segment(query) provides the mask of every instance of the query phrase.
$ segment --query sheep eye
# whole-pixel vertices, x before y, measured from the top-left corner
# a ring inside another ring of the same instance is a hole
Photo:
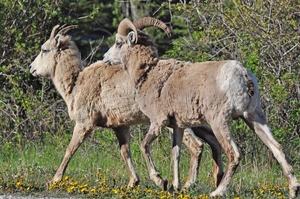
[[[117,42],[116,45],[119,49],[120,48],[122,44],[120,43],[122,42]]]
[[[45,53],[49,52],[49,50],[41,49],[42,54],[43,53]]]

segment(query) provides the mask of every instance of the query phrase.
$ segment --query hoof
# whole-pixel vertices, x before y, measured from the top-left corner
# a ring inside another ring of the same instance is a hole
[[[187,190],[191,187],[191,184],[183,184],[185,185],[181,188],[184,190],[184,189]]]
[[[46,182],[46,188],[47,190],[52,189],[52,186],[54,186],[60,181],[55,181],[51,180],[51,181]]]
[[[59,182],[64,178],[60,175],[59,177],[54,176],[51,181],[47,182],[51,184]]]
[[[218,187],[224,175],[224,172],[223,172],[219,174],[218,173],[217,178],[215,182],[215,186]]]
[[[182,190],[189,190],[194,188],[195,186],[196,188],[196,183],[185,183],[183,187],[182,186]]]
[[[210,192],[210,197],[221,197],[226,196],[226,191],[218,191],[217,190],[213,191],[211,194]]]
[[[297,186],[295,186],[291,188],[290,189],[289,194],[289,198],[298,198],[300,195],[300,185],[298,182]]]
[[[140,180],[138,179],[136,180],[130,180],[127,186],[128,188],[132,188],[137,186],[138,184],[139,186]]]
[[[169,188],[168,192],[171,194],[172,194],[177,191],[179,191],[175,189],[173,185]]]
[[[163,179],[160,175],[161,174],[158,173],[150,175],[150,179],[153,180],[154,183],[163,190],[166,191],[167,189],[168,184],[168,180],[167,179]]]
[[[50,185],[51,187],[52,181],[49,181],[45,183],[46,189],[49,190]]]
[[[163,190],[166,191],[167,191],[168,187],[168,180],[162,179],[160,179],[159,182],[154,183]]]
[[[166,191],[167,189],[168,184],[168,180],[164,179],[162,179],[159,186],[162,190]]]

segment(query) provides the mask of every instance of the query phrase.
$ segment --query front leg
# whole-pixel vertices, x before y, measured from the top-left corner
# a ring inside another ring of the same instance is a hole
[[[92,125],[78,124],[76,124],[73,133],[72,138],[66,150],[65,155],[62,161],[62,162],[52,180],[52,182],[56,182],[60,181],[63,176],[68,165],[72,157],[75,153],[79,147],[83,142],[85,139],[93,129]]]
[[[197,179],[200,163],[201,158],[204,146],[204,145],[189,127],[184,130],[184,134],[182,142],[189,149],[190,155],[190,164],[188,177],[186,182],[183,187],[185,189],[187,189],[191,187],[191,185],[195,183]]]
[[[118,140],[121,152],[121,154],[126,164],[127,169],[130,176],[128,187],[134,187],[138,185],[140,181],[138,176],[133,166],[131,155],[130,146],[130,134],[129,127],[127,126],[122,126],[114,128],[113,129]]]
[[[160,133],[161,127],[152,123],[151,124],[148,132],[146,135],[141,144],[141,148],[143,155],[145,159],[148,170],[149,175],[151,180],[153,180],[157,186],[159,186],[161,189],[166,190],[167,188],[168,181],[167,180],[162,178],[160,174],[157,170],[152,160],[151,154],[150,151],[150,146]]]
[[[174,128],[173,129],[173,137],[172,152],[172,156],[173,174],[173,181],[172,186],[169,191],[172,193],[174,190],[176,191],[180,190],[180,174],[179,169],[180,155],[182,142],[184,131],[184,129],[176,127]]]

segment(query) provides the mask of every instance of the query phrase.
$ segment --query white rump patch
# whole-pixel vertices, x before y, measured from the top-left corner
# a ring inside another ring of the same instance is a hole
[[[249,96],[247,92],[248,90],[247,83],[245,80],[245,75],[247,72],[246,68],[243,67],[240,62],[233,60],[231,61],[226,61],[223,66],[220,67],[219,73],[217,76],[217,82],[220,88],[220,90],[224,92],[228,98],[229,106],[230,104],[230,109],[233,109],[237,114],[241,115],[246,109],[248,105],[250,100]]]

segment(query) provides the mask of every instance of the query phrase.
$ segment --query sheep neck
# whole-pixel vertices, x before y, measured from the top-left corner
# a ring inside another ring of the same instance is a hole
[[[147,79],[148,77],[149,72],[157,65],[159,59],[158,58],[157,51],[155,47],[144,46],[142,45],[137,45],[127,53],[124,57],[123,63],[125,64],[129,74],[131,78],[134,83],[136,89],[139,89]]]
[[[55,60],[56,60],[55,67],[53,73],[52,79],[54,84],[58,91],[64,99],[65,100],[71,95],[73,91],[76,84],[77,78],[79,74],[82,70],[81,64],[82,64],[79,52],[71,48],[70,48],[63,50],[58,53]]]

